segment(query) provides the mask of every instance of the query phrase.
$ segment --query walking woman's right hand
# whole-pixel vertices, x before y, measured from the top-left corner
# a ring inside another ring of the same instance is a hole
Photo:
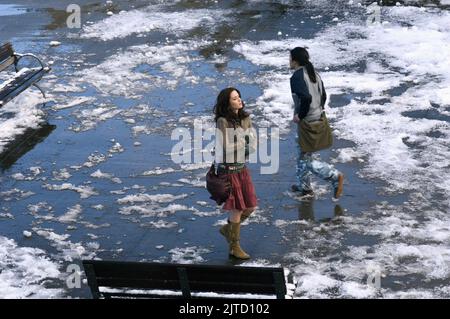
[[[293,118],[293,122],[298,123],[300,122],[300,120],[298,116],[298,114],[294,114]]]

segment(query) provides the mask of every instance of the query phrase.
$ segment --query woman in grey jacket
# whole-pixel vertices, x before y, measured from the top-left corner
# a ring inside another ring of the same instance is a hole
[[[290,80],[291,90],[295,106],[293,121],[298,124],[302,121],[313,122],[319,120],[323,112],[327,96],[322,80],[309,59],[309,53],[305,48],[297,47],[290,51],[290,67],[295,71]],[[292,190],[301,194],[301,196],[313,196],[314,194],[311,185],[310,177],[312,173],[332,183],[334,192],[334,198],[337,199],[342,195],[344,175],[331,165],[322,161],[311,152],[304,152],[298,144],[297,175],[298,184],[292,186]]]

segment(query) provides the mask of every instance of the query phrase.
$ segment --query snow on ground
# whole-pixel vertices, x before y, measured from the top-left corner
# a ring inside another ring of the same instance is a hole
[[[26,191],[15,188],[6,191],[0,192],[0,197],[2,201],[10,201],[17,200],[30,197],[31,196],[35,195],[35,193],[30,191]]]
[[[143,176],[147,176],[158,175],[176,172],[185,172],[208,168],[211,166],[211,163],[205,162],[201,162],[203,163],[186,164],[182,164],[180,165],[181,169],[177,169],[171,168],[172,167],[166,168],[156,167],[155,169],[146,171],[141,174]],[[195,184],[201,183],[200,182],[200,181],[196,181]],[[187,182],[187,180],[183,180],[183,182]],[[194,183],[194,181],[191,182]]]
[[[61,181],[69,179],[72,176],[69,171],[65,168],[64,168],[52,172],[53,178],[56,180]]]
[[[53,107],[53,109],[58,110],[69,108],[73,108],[72,107],[81,105],[93,102],[96,99],[93,97],[78,97],[71,100],[71,101],[66,103],[62,105],[57,105]]]
[[[61,235],[57,233],[52,229],[48,228],[36,227],[31,228],[35,234],[49,241],[50,245],[57,249],[59,255],[53,256],[58,259],[71,262],[71,261],[83,259],[90,259],[94,258],[100,247],[97,242],[77,243],[73,243],[68,239],[72,236],[68,234]]]
[[[28,247],[21,247],[13,240],[0,236],[0,298],[4,299],[29,298],[57,298],[62,296],[62,289],[49,288],[43,289],[44,283],[49,281],[60,276],[59,264],[54,262],[49,259],[46,252],[40,249]]]
[[[144,176],[158,175],[165,174],[174,172],[178,171],[172,168],[154,168],[156,169],[146,171],[141,174]]]
[[[42,187],[52,191],[60,191],[69,190],[74,191],[80,194],[80,198],[83,199],[88,198],[92,196],[99,195],[98,192],[95,191],[93,187],[89,186],[79,185],[81,186],[76,186],[70,183],[64,183],[60,185],[54,184],[44,184]]]
[[[177,248],[176,248],[169,250],[169,252],[171,256],[171,262],[176,263],[200,263],[204,261],[203,257],[202,256],[203,254],[207,254],[211,252],[210,250],[205,248],[194,246],[189,246],[191,247]]]
[[[106,179],[110,180],[115,183],[121,184],[122,182],[120,178],[114,177],[114,175],[113,174],[105,173],[98,169],[93,173],[89,176],[100,179]]]
[[[210,43],[206,40],[200,41],[193,41],[181,40],[175,43],[156,45],[150,45],[146,44],[129,47],[125,50],[107,58],[107,60],[94,67],[78,72],[79,81],[83,83],[88,83],[94,86],[102,93],[107,95],[111,94],[131,98],[137,98],[143,93],[155,87],[162,87],[175,89],[181,80],[190,83],[198,83],[200,79],[192,74],[188,65],[201,58],[192,56],[189,53],[202,47]],[[156,75],[145,71],[150,66],[155,66],[160,70]]]
[[[187,198],[188,194],[173,195],[171,194],[158,194],[152,195],[144,193],[139,194],[128,195],[117,200],[118,205],[122,205],[119,209],[119,214],[126,216],[125,218],[135,223],[139,224],[140,227],[147,227],[159,229],[175,228],[180,225],[176,222],[167,220],[161,218],[167,218],[178,212],[183,212],[190,211],[197,212],[196,208],[173,202],[174,201]],[[149,222],[149,218],[155,218]]]
[[[140,202],[147,202],[168,203],[178,199],[185,198],[189,195],[185,194],[178,195],[166,194],[160,194],[154,195],[144,194],[140,194],[138,195],[130,195],[122,198],[118,200],[118,204],[122,204]]]
[[[43,172],[42,171],[40,167],[31,167],[27,170],[31,173],[29,173],[26,175],[25,175],[22,173],[17,173],[12,175],[11,177],[17,180],[24,181],[31,181],[36,179],[38,175],[39,175]]]
[[[179,204],[170,204],[166,206],[162,206],[158,204],[152,203],[146,203],[146,204],[126,206],[119,209],[119,213],[123,215],[130,215],[134,213],[140,214],[138,215],[143,218],[154,217],[167,217],[177,212],[184,211],[195,211],[194,208]],[[154,226],[159,226],[155,224]],[[175,224],[171,224],[172,226]]]
[[[180,182],[197,187],[202,188],[206,188],[206,180],[204,180],[205,177],[203,173],[200,175],[193,179],[184,178],[177,180]]]
[[[356,160],[360,162],[364,162],[364,159],[362,159],[363,155],[361,152],[359,152],[352,148],[342,148],[336,150],[337,156],[334,160],[334,162],[338,162],[343,163],[351,162],[356,159]]]
[[[82,208],[81,205],[77,204],[76,206],[70,207],[66,213],[58,218],[58,222],[59,221],[63,223],[67,223],[76,222],[78,217],[82,212]]]
[[[121,113],[121,110],[118,110],[116,106],[114,106],[103,104],[99,104],[101,105],[96,105],[92,108],[88,108],[76,110],[73,114],[78,121],[79,122],[74,124],[69,128],[75,132],[80,132],[90,130],[95,128],[98,124],[114,117]]]
[[[100,164],[107,161],[107,156],[97,151],[94,151],[96,152],[90,154],[88,157],[87,161],[80,165],[74,165],[69,168],[76,170],[79,170],[84,167],[91,168]],[[68,175],[64,173],[64,177]]]
[[[35,204],[28,204],[27,209],[36,219],[53,220],[54,218],[54,210],[52,206],[49,203],[45,202],[39,202]],[[47,212],[44,216],[43,212]]]
[[[35,90],[27,90],[1,108],[0,109],[0,154],[4,151],[8,144],[14,141],[18,137],[30,129],[37,129],[45,122],[44,113],[41,109],[41,107],[43,100],[41,93]]]
[[[122,38],[136,34],[144,34],[149,32],[156,31],[180,35],[199,26],[213,28],[226,18],[226,13],[222,10],[197,9],[195,10],[184,10],[181,12],[166,12],[162,10],[165,7],[154,5],[145,9],[126,11],[121,12],[118,14],[88,26],[83,29],[82,38],[97,38],[106,41],[118,38]]]

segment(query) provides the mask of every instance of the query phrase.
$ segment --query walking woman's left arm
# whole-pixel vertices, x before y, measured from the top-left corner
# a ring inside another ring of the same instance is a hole
[[[320,79],[321,83],[322,90],[321,99],[321,106],[323,110],[326,102],[327,96],[327,95],[322,79]]]

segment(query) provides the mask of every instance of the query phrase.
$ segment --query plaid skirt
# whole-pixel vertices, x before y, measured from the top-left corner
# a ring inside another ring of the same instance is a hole
[[[224,204],[222,208],[225,210],[237,210],[242,211],[248,208],[257,207],[257,199],[255,189],[248,169],[245,167],[238,172],[234,172],[222,173],[228,175],[232,188],[230,195],[227,200]]]

